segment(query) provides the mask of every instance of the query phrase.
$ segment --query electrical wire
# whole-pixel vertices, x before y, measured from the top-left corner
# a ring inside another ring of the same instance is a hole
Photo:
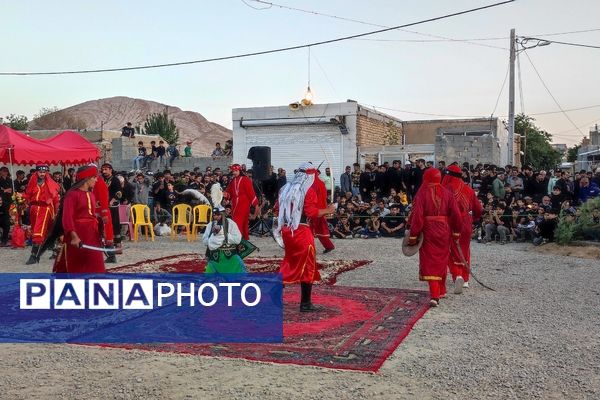
[[[288,6],[261,0],[250,0],[258,3],[268,5],[284,9],[325,17],[331,18],[344,21],[383,28],[389,28],[389,26],[368,22],[361,20],[338,16],[336,15],[323,13],[315,11]],[[478,46],[495,48],[504,50],[508,50],[507,48],[479,43],[472,43],[468,40],[461,39],[459,40],[439,35],[430,34],[404,29],[397,29],[402,31],[414,34],[442,39],[449,42],[453,41],[466,43]]]
[[[453,17],[496,7],[514,2],[516,0],[506,0],[500,2],[440,16],[426,19],[415,22],[362,33],[306,44],[255,52],[199,60],[169,63],[140,66],[112,68],[82,70],[64,71],[36,72],[0,72],[0,76],[19,76],[42,75],[58,75],[79,74],[112,72],[160,68],[203,63],[256,56],[300,49],[312,46],[319,46],[372,35],[391,31],[422,24],[441,20]]]
[[[506,73],[499,93],[493,110],[491,114],[492,117],[494,115],[499,103],[499,101],[503,92],[509,74],[510,68],[510,63],[508,63]]]
[[[555,97],[550,90],[541,76],[528,54],[526,50],[523,50],[523,52],[526,56],[533,68],[536,74],[540,80],[542,84],[546,90],[557,106],[563,114],[574,127],[584,136],[583,132],[581,131],[564,110],[558,102]]]
[[[364,103],[360,103],[373,108],[389,111],[399,112],[411,114],[430,116],[446,117],[455,118],[487,118],[480,115],[476,116],[472,115],[464,115],[442,114],[432,113],[418,112],[400,109],[391,108],[379,106]]]
[[[316,54],[313,49],[312,56],[317,63],[317,64],[322,72],[327,81],[329,85],[333,91],[335,95],[335,96],[339,97],[338,93],[328,76],[328,75],[325,70],[322,66]]]
[[[516,56],[518,72],[519,90],[520,99],[521,113],[521,114],[525,115],[525,110],[523,93],[522,82],[521,70],[519,53],[517,51]]]

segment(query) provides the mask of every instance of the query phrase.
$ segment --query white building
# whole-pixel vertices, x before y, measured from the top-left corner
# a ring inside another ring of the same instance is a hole
[[[360,158],[358,147],[366,145],[400,144],[402,140],[401,121],[396,118],[376,111],[349,100],[343,103],[320,104],[308,106],[297,105],[269,107],[239,108],[233,110],[233,138],[234,144],[233,163],[249,164],[247,157],[249,149],[254,146],[267,146],[271,148],[271,164],[276,168],[283,167],[290,176],[301,162],[311,161],[317,166],[323,161],[322,173],[327,166],[331,166],[333,176],[337,182],[345,167],[356,162],[364,164],[365,160]]]

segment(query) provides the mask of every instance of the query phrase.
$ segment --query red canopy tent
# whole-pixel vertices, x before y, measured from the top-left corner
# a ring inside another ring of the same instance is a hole
[[[69,155],[62,155],[63,160],[58,163],[63,164],[75,165],[88,164],[97,161],[100,157],[100,152],[98,148],[86,139],[76,132],[67,130],[62,132],[55,136],[47,139],[41,140],[41,142],[51,145],[61,150],[61,152],[68,151]]]
[[[0,125],[0,163],[14,165],[33,165],[42,163],[50,165],[78,165],[87,164],[98,160],[100,155],[98,148],[76,133],[71,131],[66,131],[52,138],[43,140],[38,140],[30,137],[5,125]]]
[[[80,165],[90,163],[98,160],[100,155],[98,148],[75,132],[69,131],[65,131],[50,139],[40,140],[35,139],[4,125],[0,125],[0,163],[23,165],[32,165],[40,163],[45,163],[51,165]]]

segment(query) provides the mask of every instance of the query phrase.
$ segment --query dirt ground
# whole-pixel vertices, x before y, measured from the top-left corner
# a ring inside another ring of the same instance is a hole
[[[537,247],[532,248],[537,252],[565,256],[570,256],[595,260],[600,260],[600,244],[586,244],[562,246],[555,243],[547,243],[547,244]]]
[[[551,253],[551,244],[534,249],[530,244],[473,244],[473,269],[478,278],[496,290],[487,290],[473,282],[467,292],[460,295],[449,294],[438,308],[428,311],[376,374],[304,366],[273,364],[241,360],[58,344],[0,344],[0,399],[278,399],[538,399],[600,399],[600,290],[600,261]],[[399,239],[354,239],[335,242],[337,249],[325,255],[319,245],[318,259],[369,259],[371,264],[339,275],[336,285],[366,287],[390,287],[426,290],[426,285],[418,280],[418,256],[408,258],[401,255]],[[204,247],[198,243],[157,238],[156,242],[127,242],[125,254],[119,256],[118,266],[144,260],[191,252],[204,253]],[[49,272],[52,264],[46,255],[38,265],[24,266],[28,253],[22,250],[0,249],[0,272]],[[253,239],[262,257],[283,256],[273,239]]]

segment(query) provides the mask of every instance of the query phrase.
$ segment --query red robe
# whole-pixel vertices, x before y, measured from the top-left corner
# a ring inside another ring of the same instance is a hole
[[[483,209],[474,191],[459,178],[448,175],[444,177],[443,184],[453,195],[456,201],[461,216],[462,222],[459,243],[464,257],[466,260],[467,266],[463,261],[461,256],[455,244],[451,244],[451,251],[449,268],[454,281],[458,276],[462,276],[465,282],[469,282],[469,272],[471,260],[470,248],[472,233],[472,224],[480,219],[483,211]]]
[[[109,194],[108,187],[103,178],[99,176],[93,189],[93,193],[96,200],[96,207],[95,212],[103,220],[103,236],[108,246],[113,245],[114,237],[112,218],[109,207]]]
[[[285,247],[284,258],[280,270],[283,277],[284,284],[297,283],[299,282],[310,283],[321,280],[320,274],[316,265],[316,253],[313,233],[307,224],[301,223],[296,230],[292,231],[290,227],[286,226],[282,227],[282,237]],[[308,218],[314,218],[318,216],[319,210],[317,196],[313,189],[309,187],[304,200],[303,215]]]
[[[48,231],[51,226],[59,204],[60,194],[60,186],[51,177],[47,172],[42,186],[37,184],[38,178],[38,174],[36,171],[31,177],[24,193],[24,197],[30,205],[30,221],[32,232],[32,241],[34,245],[41,245],[44,241]]]
[[[439,298],[445,294],[445,283],[450,254],[451,234],[460,232],[462,228],[461,216],[452,194],[438,183],[430,183],[424,181],[414,199],[409,221],[410,225],[410,239],[416,238],[423,232],[423,243],[419,251],[419,279],[423,281],[429,281],[432,298]]]
[[[335,247],[330,239],[330,234],[327,221],[325,216],[310,218],[308,222],[312,230],[314,235],[321,243],[325,249],[334,249]],[[317,197],[317,208],[322,209],[327,208],[327,201],[328,193],[324,182],[316,175],[313,183],[311,187],[315,192]]]
[[[53,271],[57,273],[104,273],[105,271],[103,252],[85,249],[71,245],[72,236],[72,232],[76,232],[82,243],[97,247],[102,247],[98,223],[95,213],[95,199],[93,193],[84,191],[78,189],[74,189],[67,192],[63,204],[63,209],[62,222],[64,230],[64,241],[60,252],[55,261]]]
[[[258,206],[258,201],[253,186],[252,181],[247,176],[240,175],[240,176],[233,178],[227,187],[226,192],[231,200],[232,206],[232,219],[238,226],[244,240],[249,240],[249,217],[251,205]]]

